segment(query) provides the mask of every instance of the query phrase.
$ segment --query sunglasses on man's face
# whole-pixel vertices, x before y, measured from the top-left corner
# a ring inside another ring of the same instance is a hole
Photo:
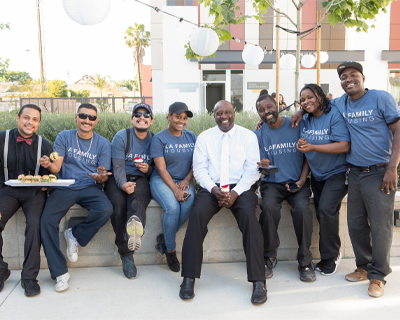
[[[83,120],[86,120],[84,119],[89,118],[90,121],[95,121],[97,118],[97,116],[87,114],[83,113],[78,113],[78,117]]]
[[[140,118],[143,114],[144,118],[150,118],[151,114],[150,116],[150,113],[142,112],[136,112],[132,115],[136,118]]]

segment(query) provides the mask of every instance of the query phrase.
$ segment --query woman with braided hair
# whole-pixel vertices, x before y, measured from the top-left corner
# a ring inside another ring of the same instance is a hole
[[[330,106],[330,101],[319,86],[315,84],[307,84],[300,92],[300,104],[306,113],[300,125],[300,131],[301,137],[296,149],[305,154],[311,170],[311,187],[313,192],[317,218],[320,225],[320,233],[319,248],[322,260],[316,265],[316,270],[320,271],[322,275],[333,275],[336,271],[341,258],[339,230],[339,212],[342,200],[347,193],[346,174],[349,166],[346,160],[346,153],[350,151],[350,140],[349,133],[343,118],[337,109]]]

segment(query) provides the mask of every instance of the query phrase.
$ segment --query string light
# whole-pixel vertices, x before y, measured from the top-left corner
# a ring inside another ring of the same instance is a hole
[[[162,14],[166,14],[177,19],[176,25],[178,28],[179,24],[179,23],[186,22],[195,26],[199,27],[202,25],[199,23],[195,23],[191,21],[187,20],[182,17],[179,17],[175,15],[168,12],[164,11],[159,8],[148,4],[138,0],[134,0],[137,2],[153,9],[161,16]],[[241,41],[242,40],[233,36],[232,35],[231,40],[233,40],[237,43],[240,43]],[[250,43],[246,41],[244,41],[244,44],[247,45],[247,44],[257,46],[257,44]],[[271,50],[271,52],[270,55],[272,52]]]

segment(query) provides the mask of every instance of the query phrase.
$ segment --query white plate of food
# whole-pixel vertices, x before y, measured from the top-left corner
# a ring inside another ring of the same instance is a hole
[[[6,185],[13,187],[35,187],[42,186],[40,187],[62,186],[68,186],[75,183],[75,179],[57,179],[56,175],[33,176],[29,175],[25,176],[26,175],[21,175],[15,180],[9,180],[5,182],[5,186]]]

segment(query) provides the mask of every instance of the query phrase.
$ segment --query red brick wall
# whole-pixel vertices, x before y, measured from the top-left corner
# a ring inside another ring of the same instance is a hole
[[[389,46],[389,50],[400,50],[400,0],[399,0],[392,2],[391,6],[390,21],[390,31]],[[400,64],[389,64],[388,67],[390,69],[398,69],[400,68]]]
[[[142,74],[143,80],[142,78],[143,90],[143,96],[146,97],[152,97],[152,82],[150,82],[152,75],[151,65],[142,65]],[[152,105],[152,100],[146,99],[146,103],[150,105]]]

